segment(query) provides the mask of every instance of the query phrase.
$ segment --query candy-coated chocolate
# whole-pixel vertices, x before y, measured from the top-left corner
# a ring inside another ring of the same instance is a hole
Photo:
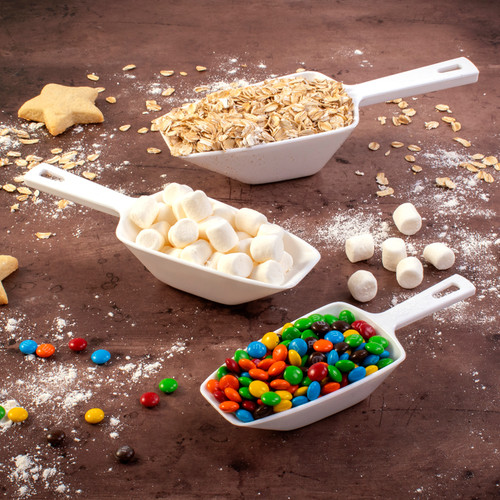
[[[367,366],[366,367],[366,374],[367,376],[372,374],[379,370],[377,365],[369,365]]]
[[[86,412],[84,417],[87,422],[91,424],[96,424],[102,421],[103,420],[105,415],[102,409],[98,408],[94,408],[90,409]]]
[[[306,330],[305,330],[301,333],[301,337],[300,338],[306,341],[307,341],[308,338],[313,338],[316,340],[319,338],[312,330],[308,329]]]
[[[258,341],[253,341],[248,345],[247,350],[248,353],[251,358],[261,358],[265,356],[267,352],[267,348],[262,342]]]
[[[367,357],[370,354],[364,349],[360,349],[362,350],[357,350],[351,354],[350,358],[353,362],[357,364],[361,364]]]
[[[259,368],[256,368],[249,371],[250,377],[255,380],[266,381],[269,379],[269,374],[268,372],[264,370]]]
[[[255,380],[248,386],[249,390],[253,397],[260,398],[264,393],[269,391],[269,385],[264,382],[259,380]]]
[[[309,399],[304,395],[300,395],[295,397],[292,399],[292,405],[293,407],[297,407],[307,403],[309,402]]]
[[[316,399],[320,396],[321,390],[321,386],[319,382],[317,381],[312,381],[308,388],[307,393],[307,398],[311,401]]]
[[[236,418],[241,421],[245,423],[249,422],[254,421],[254,417],[251,412],[245,409],[237,409],[235,413]]]
[[[241,388],[241,386],[245,387],[248,387],[252,381],[252,378],[249,376],[241,376],[237,378]]]
[[[245,400],[240,404],[241,408],[246,410],[252,413],[253,414],[257,408],[257,404],[255,401],[249,400]]]
[[[324,379],[328,374],[328,365],[324,363],[320,362],[314,364],[310,366],[307,372],[307,376],[313,381],[320,381]]]
[[[238,403],[242,401],[242,397],[239,392],[231,387],[226,387],[228,388],[224,389],[224,393],[227,399]]]
[[[335,316],[330,314],[326,314],[323,316],[323,320],[327,322],[330,326],[333,322],[338,321],[338,317]]]
[[[355,348],[359,346],[363,343],[363,338],[360,334],[356,333],[352,333],[345,338],[345,343],[347,343],[351,348]]]
[[[307,343],[304,339],[300,338],[296,338],[291,341],[288,346],[288,349],[296,351],[300,356],[304,356],[307,352],[308,348],[308,344]]]
[[[277,413],[285,411],[291,408],[292,406],[292,402],[289,400],[282,400],[282,401],[273,407],[272,407],[274,412]]]
[[[221,403],[220,402],[219,408],[223,411],[229,413],[236,412],[239,408],[239,404],[233,401],[225,401]]]
[[[367,323],[364,323],[356,328],[366,341],[367,341],[372,337],[376,335],[377,333],[374,327]]]
[[[253,395],[250,392],[249,387],[245,386],[239,388],[238,392],[241,397],[241,398],[251,400],[255,399]]]
[[[337,382],[327,382],[321,389],[321,394],[325,395],[334,392],[339,389],[340,389],[340,384]]]
[[[336,362],[339,361],[339,355],[336,350],[333,350],[329,352],[327,356],[327,364],[330,365],[335,365]]]
[[[323,321],[323,316],[321,314],[315,313],[313,314],[312,314],[308,317],[313,323],[319,321]]]
[[[333,322],[330,326],[331,326],[331,330],[337,330],[341,332],[342,333],[347,330],[351,328],[351,326],[349,322],[343,321],[339,319],[339,320]]]
[[[287,365],[284,361],[276,361],[268,368],[268,373],[270,377],[275,377],[280,375],[285,369]]]
[[[140,398],[140,403],[144,406],[150,408],[154,407],[158,405],[160,401],[159,395],[153,392],[147,392],[142,394]]]
[[[388,347],[389,343],[386,338],[383,337],[379,335],[375,335],[370,338],[370,342],[375,342],[381,344],[385,350]]]
[[[365,348],[368,352],[372,354],[379,355],[384,351],[384,348],[380,343],[376,342],[372,342],[371,339],[366,343]]]
[[[265,371],[266,370],[270,369],[268,368],[277,360],[275,360],[271,357],[267,358],[266,358],[257,363],[257,368]]]
[[[293,385],[298,384],[302,381],[303,377],[303,373],[301,369],[299,367],[295,366],[292,365],[287,367],[284,372],[284,379]]]
[[[7,414],[7,418],[13,422],[21,422],[25,421],[28,417],[28,411],[23,408],[19,407],[15,407],[11,409],[10,409]]]
[[[282,336],[283,340],[290,340],[290,341],[296,338],[300,338],[301,334],[301,331],[297,328],[293,326],[292,326],[283,331],[283,332]]]
[[[277,395],[279,395],[282,400],[291,400],[293,397],[292,393],[288,391],[282,390],[279,390],[275,391]]]
[[[350,347],[346,342],[342,341],[335,344],[334,343],[334,348],[338,353],[340,355],[347,351]]]
[[[316,363],[321,362],[326,362],[327,360],[327,356],[326,354],[321,352],[315,351],[310,355],[306,364],[307,366],[311,366]]]
[[[334,344],[344,341],[344,337],[343,333],[338,330],[331,330],[325,334],[324,339],[328,340]]]
[[[345,373],[350,371],[355,368],[355,363],[348,359],[345,360],[339,360],[335,365],[335,366],[340,372]]]
[[[280,342],[280,338],[278,336],[275,332],[268,332],[262,337],[261,342],[265,345],[267,349],[272,351],[279,343]]]
[[[226,401],[227,398],[226,397],[224,391],[219,388],[219,389],[214,390],[213,395],[216,400],[220,403],[221,402]]]
[[[256,368],[256,364],[251,360],[246,358],[241,358],[238,362],[239,367],[245,371],[248,371],[252,369]]]
[[[308,386],[303,386],[299,387],[294,391],[291,393],[295,396],[293,397],[301,396],[305,396],[307,392]]]
[[[223,365],[217,370],[216,375],[217,379],[219,380],[225,375],[229,373],[227,366]]]
[[[104,349],[100,349],[95,351],[94,351],[91,356],[91,360],[96,364],[101,365],[106,363],[111,359],[111,355],[110,352]]]
[[[272,406],[264,405],[260,405],[255,411],[253,415],[255,419],[260,419],[268,416],[273,414],[274,410]]]
[[[366,377],[366,370],[363,366],[358,366],[351,370],[348,375],[348,381],[351,383],[358,381]]]
[[[395,361],[391,358],[383,358],[378,361],[377,366],[380,370],[381,369],[388,365],[393,363]]]
[[[114,453],[115,458],[121,463],[125,464],[130,462],[134,457],[135,453],[134,449],[127,445],[122,445],[124,446],[119,447]]]
[[[207,383],[207,385],[206,386],[208,391],[213,394],[215,390],[219,389],[219,383],[218,381],[214,379],[210,379]]]
[[[238,363],[239,363],[241,359],[250,359],[250,357],[248,353],[244,350],[240,349],[235,351],[234,360]]]
[[[288,358],[290,365],[297,366],[301,366],[302,364],[302,358],[298,352],[294,350],[289,350],[288,354]]]
[[[330,341],[326,339],[323,338],[318,340],[313,344],[313,348],[314,350],[319,352],[326,353],[330,352],[333,348],[334,344]]]
[[[36,355],[43,358],[47,358],[53,355],[55,351],[55,347],[52,344],[46,343],[39,345],[36,350]]]
[[[225,363],[229,371],[236,374],[239,374],[241,371],[240,367],[236,361],[232,358],[226,358]]]
[[[281,402],[281,398],[277,393],[272,391],[268,391],[268,392],[262,394],[260,399],[265,405],[274,406],[275,406]]]
[[[287,359],[288,353],[288,349],[285,345],[281,344],[280,344],[273,350],[272,354],[272,358],[276,361],[284,361]]]
[[[349,310],[342,310],[339,314],[338,316],[339,320],[344,321],[350,324],[351,324],[355,321],[355,317],[353,313]]]
[[[233,375],[231,374],[227,374],[222,377],[219,381],[219,386],[221,390],[223,390],[228,387],[232,387],[232,388],[237,390],[239,387],[239,382],[237,378]]]
[[[0,420],[4,418],[6,413],[5,408],[2,406],[0,406]]]
[[[162,380],[161,380],[159,384],[159,389],[163,392],[169,394],[170,394],[176,391],[178,387],[178,384],[176,380],[172,378],[166,378]]]
[[[29,339],[30,340],[25,340],[21,342],[19,346],[19,350],[24,354],[33,354],[36,352],[38,345],[36,341]]]
[[[65,432],[59,429],[54,429],[49,431],[46,435],[47,442],[53,447],[57,447],[61,445],[64,441],[65,437]]]
[[[286,391],[290,390],[291,384],[287,381],[283,379],[274,379],[269,384],[271,388],[277,391],[282,390]]]
[[[313,322],[311,319],[307,318],[299,318],[293,325],[293,326],[302,332],[310,328]]]
[[[75,352],[80,352],[84,350],[87,346],[87,342],[85,339],[81,338],[72,338],[68,343],[69,349]]]
[[[362,363],[362,366],[366,367],[370,365],[376,365],[378,362],[380,358],[378,355],[373,354],[369,354]]]
[[[311,325],[310,329],[319,337],[324,337],[325,334],[331,330],[331,325],[325,321],[321,320],[317,321],[316,321]]]

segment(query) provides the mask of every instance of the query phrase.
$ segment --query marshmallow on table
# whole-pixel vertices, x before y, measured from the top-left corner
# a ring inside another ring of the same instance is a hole
[[[280,261],[283,255],[284,249],[284,245],[282,237],[275,235],[265,235],[263,236],[256,236],[252,241],[250,245],[250,252],[253,259],[257,262],[262,262],[270,260]]]
[[[162,195],[163,201],[167,204],[172,205],[174,201],[183,195],[193,191],[192,188],[186,185],[174,182],[166,185],[163,190]]]
[[[248,208],[242,208],[237,211],[235,215],[235,226],[236,230],[242,231],[246,232],[252,236],[256,236],[259,229],[261,225],[267,223],[267,219],[265,215],[255,210]]]
[[[173,212],[172,207],[171,205],[168,205],[164,203],[159,203],[159,210],[155,220],[155,222],[166,221],[170,226],[174,224],[177,220]]]
[[[408,289],[412,289],[420,285],[423,279],[423,267],[420,261],[415,257],[406,257],[399,262],[396,269],[396,280],[401,287]]]
[[[373,236],[368,233],[364,234],[351,237],[346,240],[345,247],[346,254],[350,262],[354,263],[359,261],[366,260],[372,257],[374,253],[374,243]]]
[[[210,245],[206,240],[200,239],[188,245],[181,250],[180,257],[182,259],[203,266],[212,254],[212,249]]]
[[[170,229],[168,233],[168,239],[171,245],[178,248],[183,248],[197,240],[199,235],[198,224],[194,221],[190,219],[184,218],[176,222]]]
[[[406,249],[404,241],[400,238],[396,238],[392,237],[394,238],[389,238],[382,243],[382,263],[384,268],[390,271],[396,271],[396,268],[399,262],[407,256]]]
[[[160,209],[159,203],[151,196],[141,196],[134,201],[129,213],[129,217],[133,223],[143,229],[147,228],[152,225],[156,218]]]
[[[251,273],[250,278],[263,282],[275,285],[281,285],[285,280],[284,272],[282,267],[280,263],[274,260],[268,260],[256,266]]]
[[[180,198],[180,202],[186,217],[198,222],[212,215],[213,210],[211,202],[205,193],[200,190],[195,190],[197,191],[190,192],[184,195]]]
[[[376,277],[371,272],[364,270],[358,270],[349,277],[347,284],[348,288],[353,298],[360,302],[367,302],[371,300],[376,296],[378,288]]]
[[[228,221],[222,218],[214,218],[205,226],[204,230],[208,240],[215,250],[221,252],[227,252],[233,248],[238,243],[239,239],[234,229]]]
[[[217,261],[217,270],[224,273],[241,277],[246,278],[251,274],[253,267],[253,261],[247,254],[241,253],[232,253],[228,254],[221,254]]]
[[[436,242],[426,246],[424,249],[423,254],[424,259],[435,267],[436,269],[441,270],[449,269],[454,264],[455,260],[455,256],[453,251],[442,242]]]
[[[140,231],[137,236],[135,242],[142,247],[158,251],[165,245],[165,237],[160,232],[156,230],[151,228],[147,228]]]
[[[412,203],[404,203],[396,208],[393,214],[393,219],[397,227],[400,232],[406,235],[413,235],[419,231],[422,225],[422,221],[421,217]]]

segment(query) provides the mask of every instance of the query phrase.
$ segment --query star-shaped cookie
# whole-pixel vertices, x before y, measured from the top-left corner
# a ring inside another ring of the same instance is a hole
[[[18,269],[18,261],[15,257],[7,255],[0,255],[0,305],[8,304],[8,299],[4,288],[1,281],[8,276],[13,272]]]
[[[60,134],[70,127],[76,124],[96,123],[100,123],[104,121],[103,115],[99,109],[94,104],[99,92],[95,89],[90,87],[70,87],[52,83],[46,85],[38,96],[28,101],[22,105],[18,112],[18,117],[39,122],[44,122],[49,132],[54,136]]]

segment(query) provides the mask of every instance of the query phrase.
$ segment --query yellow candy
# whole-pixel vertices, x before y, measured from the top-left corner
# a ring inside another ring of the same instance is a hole
[[[349,336],[353,334],[359,334],[360,333],[353,329],[348,329],[343,333],[344,337],[344,338]]]
[[[292,349],[293,350],[289,350],[288,354],[288,358],[291,365],[296,366],[301,366],[302,362],[302,358],[298,352]]]
[[[289,400],[290,400],[294,397],[293,396],[289,391],[282,390],[278,390],[274,392],[280,396],[282,401]]]
[[[294,397],[306,395],[308,388],[308,386],[304,386],[300,387],[295,391],[293,395]]]
[[[281,333],[283,333],[286,329],[295,326],[291,323],[286,323],[282,328]]]
[[[280,340],[277,334],[273,332],[268,332],[262,337],[261,342],[270,350],[272,350],[279,344]]]
[[[7,414],[7,418],[12,421],[15,422],[21,422],[27,419],[28,417],[28,411],[23,408],[19,407],[15,407],[11,409],[10,409],[8,413]]]
[[[248,388],[253,397],[259,398],[265,393],[269,391],[269,387],[265,382],[257,380],[255,380],[250,383]]]
[[[378,372],[378,367],[375,365],[370,365],[366,367],[366,376],[367,376],[376,372],[377,370]]]
[[[100,422],[104,419],[104,411],[99,408],[92,408],[85,413],[85,419],[87,422],[92,424],[96,424]]]
[[[282,412],[287,410],[291,408],[292,406],[292,402],[289,400],[282,400],[281,402],[273,407],[274,412]]]

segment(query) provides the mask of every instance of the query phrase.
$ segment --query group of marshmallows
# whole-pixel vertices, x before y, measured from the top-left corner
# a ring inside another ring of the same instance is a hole
[[[285,280],[285,275],[293,265],[293,258],[284,248],[284,229],[275,224],[268,223],[266,216],[260,212],[247,208],[237,209],[210,198],[201,190],[194,191],[190,186],[174,183],[167,184],[161,194],[161,202],[155,196],[142,196],[136,199],[129,213],[129,218],[139,229],[135,242],[142,247],[231,275],[243,278],[248,278],[275,285],[281,285]]]
[[[405,243],[402,238],[392,237],[385,240],[382,244],[382,264],[385,269],[396,273],[396,278],[399,285],[404,288],[411,289],[420,285],[423,279],[423,265],[417,257],[407,256]],[[350,276],[348,283],[348,288],[352,296],[360,302],[366,302],[372,300],[377,295],[377,282],[373,274],[365,270],[359,270]],[[393,219],[398,230],[404,235],[412,235],[418,232],[422,225],[422,219],[413,204],[405,203],[396,208],[393,214]],[[346,254],[349,260],[354,263],[371,258],[374,253],[374,242],[371,234],[362,234],[347,239],[345,246]],[[426,246],[423,251],[423,259],[439,270],[449,269],[455,262],[455,256],[452,250],[443,243],[435,242]]]

